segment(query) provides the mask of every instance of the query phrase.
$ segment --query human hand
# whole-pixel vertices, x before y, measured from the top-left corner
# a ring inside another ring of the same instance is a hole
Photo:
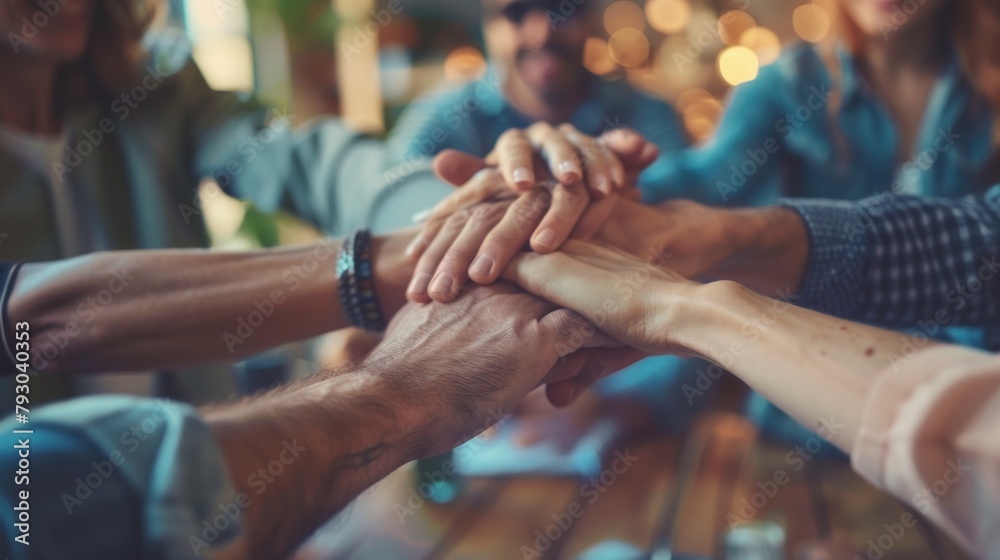
[[[527,244],[532,233],[538,228],[546,229],[545,223],[557,223],[567,234],[572,229],[573,235],[584,238],[592,235],[617,203],[618,197],[614,195],[588,207],[585,199],[569,196],[567,191],[536,189],[517,197],[503,188],[508,194],[450,214],[443,221],[431,221],[420,234],[427,243],[422,249],[406,294],[411,301],[422,302],[436,301],[445,302],[453,300],[470,278],[482,284],[490,283],[498,278],[509,259]],[[471,187],[503,185],[503,178],[496,169],[484,169],[477,173],[469,183]],[[537,248],[550,247],[537,243],[537,239],[531,243]],[[423,242],[418,238],[414,243]]]
[[[688,278],[723,279],[737,281],[759,291],[767,292],[799,286],[810,248],[804,223],[795,211],[780,207],[737,209],[714,208],[686,200],[673,200],[654,207],[627,200],[623,200],[614,206],[610,215],[591,239],[596,242],[615,247],[640,258],[670,255],[670,269]]]
[[[609,196],[592,186],[589,190],[581,181],[583,166],[553,164],[551,172],[542,161],[542,153],[551,163],[560,160],[572,160],[565,145],[575,142],[577,154],[584,154],[587,172],[596,177],[612,176],[612,184],[619,187],[616,194],[637,199],[637,190],[632,187],[639,173],[657,158],[658,149],[633,130],[619,129],[607,133],[596,139],[583,135],[568,125],[558,130],[540,123],[526,131],[512,130],[502,136],[494,150],[485,160],[453,150],[444,151],[435,158],[435,171],[445,180],[461,188],[433,208],[428,216],[424,230],[407,249],[413,259],[419,258],[429,245],[445,220],[453,214],[495,197],[518,192],[531,193],[540,182],[550,191],[550,201],[545,215],[528,234],[533,249],[542,253],[554,250],[577,228],[597,227],[613,206]],[[477,174],[491,164],[498,165],[501,178],[483,182]]]
[[[686,320],[683,311],[696,300],[694,290],[701,285],[686,279],[666,267],[667,256],[644,260],[617,250],[582,241],[569,240],[560,251],[545,255],[522,253],[516,256],[503,273],[504,279],[517,283],[522,289],[579,313],[596,328],[623,343],[651,354],[690,354],[684,345],[670,337],[675,322]]]
[[[413,439],[430,445],[422,454],[428,457],[446,451],[477,435],[507,414],[534,388],[543,383],[558,384],[578,376],[592,378],[615,371],[640,357],[634,351],[620,348],[604,348],[612,342],[595,331],[576,314],[519,291],[510,284],[500,283],[491,286],[476,286],[450,304],[408,305],[391,323],[383,343],[364,359],[361,368],[394,373],[381,375],[394,389],[388,393],[405,401],[402,426],[415,426]],[[549,396],[557,404],[566,401],[566,384]]]

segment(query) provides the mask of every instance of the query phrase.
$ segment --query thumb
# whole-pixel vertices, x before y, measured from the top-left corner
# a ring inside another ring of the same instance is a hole
[[[475,173],[486,167],[486,162],[482,159],[469,154],[451,149],[443,151],[434,158],[433,167],[436,174],[444,180],[456,186],[461,186],[471,179]]]

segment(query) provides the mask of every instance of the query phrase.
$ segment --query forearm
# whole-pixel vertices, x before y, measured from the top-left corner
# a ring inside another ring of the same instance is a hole
[[[281,344],[314,336],[349,325],[339,303],[335,265],[341,241],[325,240],[312,245],[269,251],[232,253],[197,250],[148,251],[99,253],[56,263],[26,265],[22,270],[8,306],[11,323],[26,321],[31,324],[33,363],[38,370],[84,372],[173,367],[211,361],[231,361]],[[402,305],[403,286],[410,273],[402,252],[410,235],[400,235],[376,240],[373,248],[376,282],[385,315],[390,315]]]
[[[762,296],[733,283],[720,282],[699,287],[684,311],[680,312],[687,320],[675,322],[678,329],[676,336],[681,345],[730,371],[806,426],[816,429],[823,425],[842,426],[829,435],[832,442],[849,452],[857,434],[864,404],[872,384],[880,372],[913,357],[917,351],[935,345],[925,339],[915,340],[905,335],[862,325],[824,315]]]
[[[403,416],[391,389],[380,376],[361,371],[325,375],[321,381],[309,380],[298,386],[250,403],[206,411],[204,415],[216,436],[237,496],[245,506],[244,530],[239,540],[224,553],[223,558],[276,558],[283,557],[364,490],[419,454],[419,445],[412,442],[410,434],[419,421]]]

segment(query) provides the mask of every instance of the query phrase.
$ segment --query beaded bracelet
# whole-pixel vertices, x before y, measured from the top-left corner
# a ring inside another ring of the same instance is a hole
[[[371,232],[367,229],[360,229],[353,232],[343,243],[336,267],[336,271],[339,282],[339,292],[343,310],[352,324],[373,331],[384,331],[386,326],[374,288],[373,268],[371,257]]]

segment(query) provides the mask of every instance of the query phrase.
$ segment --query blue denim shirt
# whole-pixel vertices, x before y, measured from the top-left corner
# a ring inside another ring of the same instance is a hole
[[[901,162],[899,132],[885,106],[868,86],[849,53],[837,50],[838,88],[820,54],[813,45],[796,45],[785,50],[776,63],[762,68],[758,77],[735,88],[715,135],[706,144],[682,153],[643,184],[644,198],[651,202],[680,197],[715,205],[766,204],[781,196],[854,200],[884,192],[952,197],[983,191],[998,179],[985,176],[984,169],[992,149],[992,108],[963,78],[957,60],[947,65],[932,89],[914,147],[914,156]]]
[[[429,158],[446,149],[454,149],[482,157],[489,153],[502,133],[511,128],[526,128],[535,122],[522,114],[505,99],[497,72],[491,68],[483,77],[458,88],[430,95],[412,104],[404,111],[389,140],[390,150],[404,160],[417,161]],[[675,111],[667,102],[639,92],[623,81],[610,82],[595,76],[590,81],[590,93],[568,121],[583,133],[596,136],[613,129],[626,127],[635,129],[660,148],[661,156],[640,178],[640,185],[648,185],[648,178],[660,173],[672,154],[679,152],[687,145],[683,130]]]

